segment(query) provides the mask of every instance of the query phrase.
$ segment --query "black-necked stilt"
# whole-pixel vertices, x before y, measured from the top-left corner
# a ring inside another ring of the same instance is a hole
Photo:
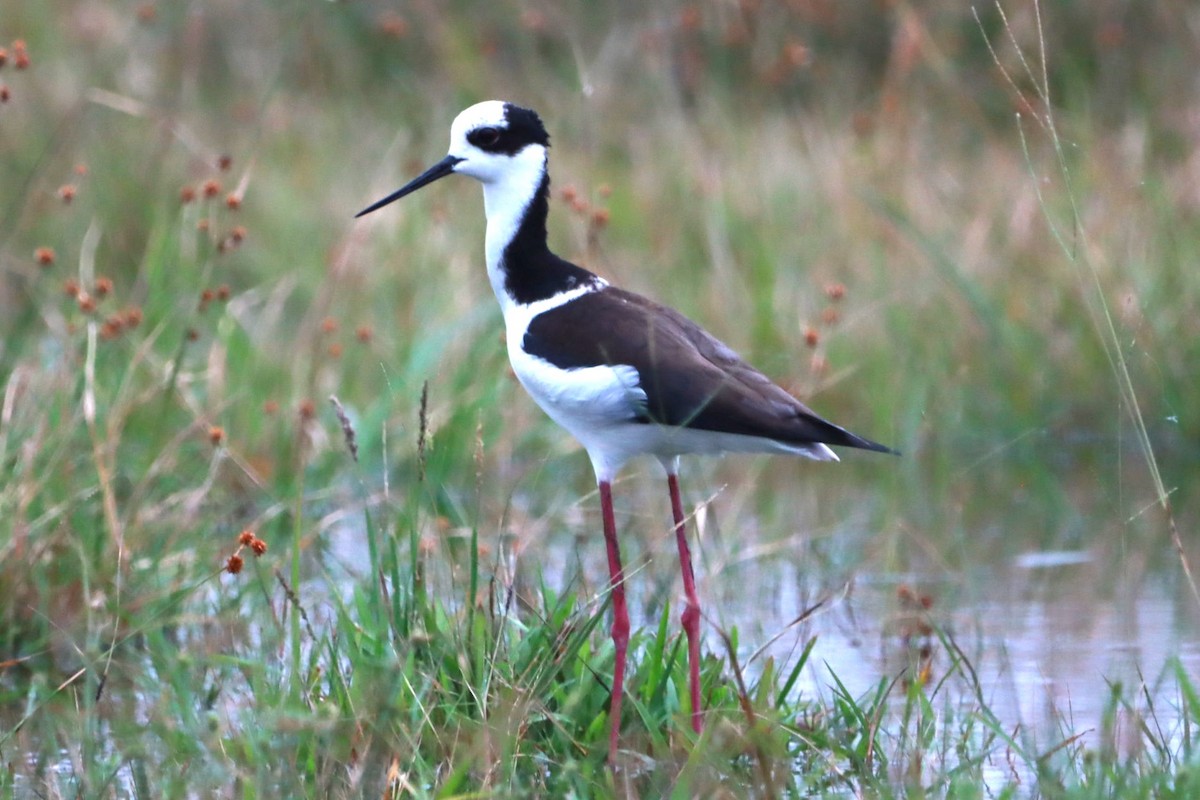
[[[676,311],[611,285],[604,279],[551,253],[547,244],[549,136],[536,112],[500,101],[486,101],[462,111],[452,123],[450,154],[405,186],[357,214],[363,216],[445,176],[458,172],[482,182],[486,215],[486,270],[504,316],[510,361],[516,376],[542,409],[583,444],[593,464],[598,484],[611,581],[615,662],[610,713],[610,761],[616,756],[629,626],[610,484],[627,459],[642,454],[657,456],[666,471],[686,599],[682,620],[689,648],[689,685],[693,729],[702,730],[699,678],[699,609],[677,478],[680,455],[731,452],[783,453],[823,461],[838,460],[828,444],[891,453],[891,449],[827,422],[737,356],[731,349]]]

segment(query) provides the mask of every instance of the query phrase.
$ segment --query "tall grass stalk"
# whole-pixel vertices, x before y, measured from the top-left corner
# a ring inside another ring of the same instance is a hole
[[[1092,256],[1094,249],[1081,215],[1071,171],[1056,121],[1051,95],[1045,34],[1040,0],[1033,0],[1038,46],[1037,63],[1031,63],[1016,37],[1000,0],[996,0],[995,5],[1026,77],[1034,87],[1042,110],[1033,117],[1044,129],[1053,147],[1056,167],[1063,181],[1064,196],[1069,208],[1068,235],[1058,221],[1043,192],[1029,148],[1026,130],[1019,112],[1015,118],[1022,148],[1043,217],[1064,257],[1091,286],[1093,302],[1085,302],[1109,363],[1124,408],[1129,417],[1154,488],[1157,503],[1163,512],[1177,556],[1196,605],[1200,608],[1200,592],[1171,507],[1170,496],[1176,490],[1167,488],[1163,480],[1153,444],[1145,423],[1135,387],[1102,282]],[[979,18],[977,9],[972,8],[973,13],[993,60],[1010,87],[1017,91],[1017,83],[998,56]]]

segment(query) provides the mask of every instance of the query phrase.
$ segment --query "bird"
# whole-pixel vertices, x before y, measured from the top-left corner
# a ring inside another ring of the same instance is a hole
[[[616,763],[630,624],[612,500],[612,484],[621,468],[634,456],[655,456],[665,470],[685,598],[681,623],[687,639],[691,728],[699,735],[704,725],[699,676],[701,609],[696,589],[678,480],[681,455],[735,452],[788,454],[818,461],[838,461],[831,445],[894,454],[895,450],[828,422],[738,356],[736,352],[676,310],[611,284],[608,280],[551,252],[547,234],[550,193],[548,132],[536,111],[505,101],[489,100],[467,107],[451,122],[449,154],[405,185],[357,213],[359,218],[454,173],[471,177],[482,184],[486,220],[485,251],[487,275],[502,312],[511,367],[522,386],[548,416],[581,443],[595,469],[608,562],[615,658],[609,712],[608,762]]]

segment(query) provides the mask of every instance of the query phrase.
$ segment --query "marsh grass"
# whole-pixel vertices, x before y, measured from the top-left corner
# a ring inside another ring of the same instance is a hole
[[[1099,719],[1080,722],[1060,707],[1057,727],[1011,724],[983,682],[950,604],[983,605],[988,572],[1026,551],[1087,551],[1088,603],[1135,601],[1147,582],[1162,584],[1192,620],[1197,419],[1192,407],[1200,358],[1195,224],[1193,47],[1165,7],[1143,18],[1080,22],[1081,6],[979,8],[846,5],[841,14],[785,4],[681,5],[629,12],[592,4],[543,12],[507,3],[395,9],[365,3],[223,7],[12,2],[0,20],[5,101],[0,117],[0,796],[686,796],[1190,797],[1197,789],[1195,659],[1147,664],[1137,683],[1112,683]],[[708,604],[702,680],[710,717],[699,741],[688,729],[670,531],[658,477],[641,467],[619,482],[619,513],[637,613],[619,770],[604,767],[611,654],[596,505],[586,460],[523,396],[508,372],[497,314],[478,259],[484,229],[475,186],[450,182],[359,226],[349,216],[443,149],[447,122],[469,101],[507,96],[541,109],[554,135],[552,239],[564,254],[690,314],[828,415],[906,452],[894,463],[850,458],[830,471],[763,459],[696,465],[685,482]],[[833,674],[823,695],[798,689],[822,661],[822,638],[809,625],[867,575],[954,588],[941,599],[903,581],[879,645],[891,658],[865,693]],[[787,569],[809,590],[778,630],[751,642],[744,631]],[[257,558],[237,538],[246,529],[268,545]],[[30,64],[16,70],[14,38],[25,39]],[[763,648],[777,634],[795,646]]]

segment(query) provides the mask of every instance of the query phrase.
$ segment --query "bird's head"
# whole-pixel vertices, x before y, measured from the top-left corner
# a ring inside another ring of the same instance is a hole
[[[391,203],[441,178],[454,173],[466,174],[487,186],[512,182],[523,185],[539,183],[545,168],[549,137],[539,117],[534,111],[505,102],[492,100],[476,104],[461,112],[452,123],[450,148],[447,156],[400,189],[358,213],[360,217]]]

